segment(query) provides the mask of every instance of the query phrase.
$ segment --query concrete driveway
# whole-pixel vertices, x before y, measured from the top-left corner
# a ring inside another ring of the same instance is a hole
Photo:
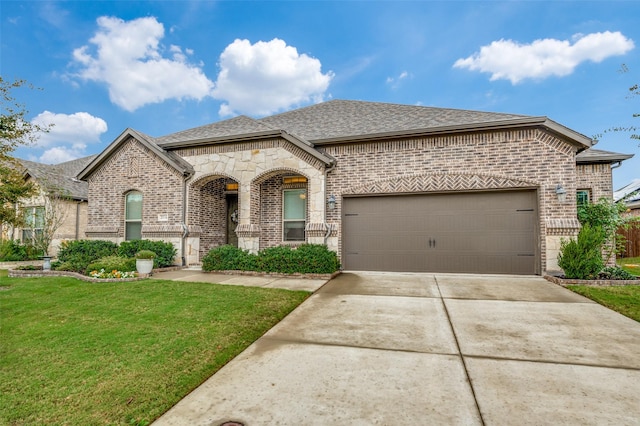
[[[538,277],[381,273],[345,273],[325,285],[297,309],[158,420],[155,425],[218,425],[233,421],[246,425],[434,425],[438,424],[491,425],[561,424],[582,425],[640,425],[640,324]]]

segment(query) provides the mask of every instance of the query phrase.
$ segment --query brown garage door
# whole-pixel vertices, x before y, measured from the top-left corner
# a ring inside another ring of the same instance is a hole
[[[344,199],[343,212],[343,261],[346,270],[369,270],[388,271],[529,274],[537,273],[536,223],[538,219],[536,191],[502,191],[446,194],[351,197]]]

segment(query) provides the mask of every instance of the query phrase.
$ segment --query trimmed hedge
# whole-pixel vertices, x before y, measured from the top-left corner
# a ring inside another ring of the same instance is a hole
[[[202,269],[206,271],[225,270],[237,270],[267,272],[290,274],[298,273],[329,274],[337,271],[340,267],[336,253],[329,250],[325,245],[311,244],[304,244],[296,248],[285,246],[279,246],[263,249],[256,255],[235,247],[227,245],[210,250],[203,259]]]
[[[88,265],[85,272],[86,275],[93,271],[99,271],[103,269],[108,272],[115,270],[123,272],[127,272],[136,271],[136,260],[133,258],[127,258],[115,255],[104,257]]]
[[[202,268],[204,271],[223,270],[234,270],[257,271],[257,257],[249,252],[233,246],[228,245],[224,245],[209,251],[202,259]]]
[[[160,268],[174,265],[174,259],[177,253],[177,251],[173,244],[162,241],[140,240],[123,241],[118,248],[117,253],[122,257],[135,257],[136,253],[144,250],[153,251],[156,255],[154,259],[154,268]]]

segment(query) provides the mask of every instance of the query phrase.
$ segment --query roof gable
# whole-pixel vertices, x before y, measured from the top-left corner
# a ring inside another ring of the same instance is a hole
[[[98,168],[123,144],[132,137],[155,154],[172,167],[185,176],[191,175],[194,171],[192,166],[186,161],[176,154],[165,150],[158,145],[153,138],[135,130],[128,128],[88,165],[78,173],[78,179],[85,180]]]

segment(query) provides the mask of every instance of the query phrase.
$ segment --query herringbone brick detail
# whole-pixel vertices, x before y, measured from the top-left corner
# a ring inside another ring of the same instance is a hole
[[[523,188],[528,187],[537,187],[538,183],[513,179],[502,176],[494,175],[455,173],[442,174],[437,173],[433,174],[428,174],[404,176],[390,179],[380,180],[357,186],[345,189],[342,195],[355,194],[413,193],[418,192],[453,191],[489,189]]]

